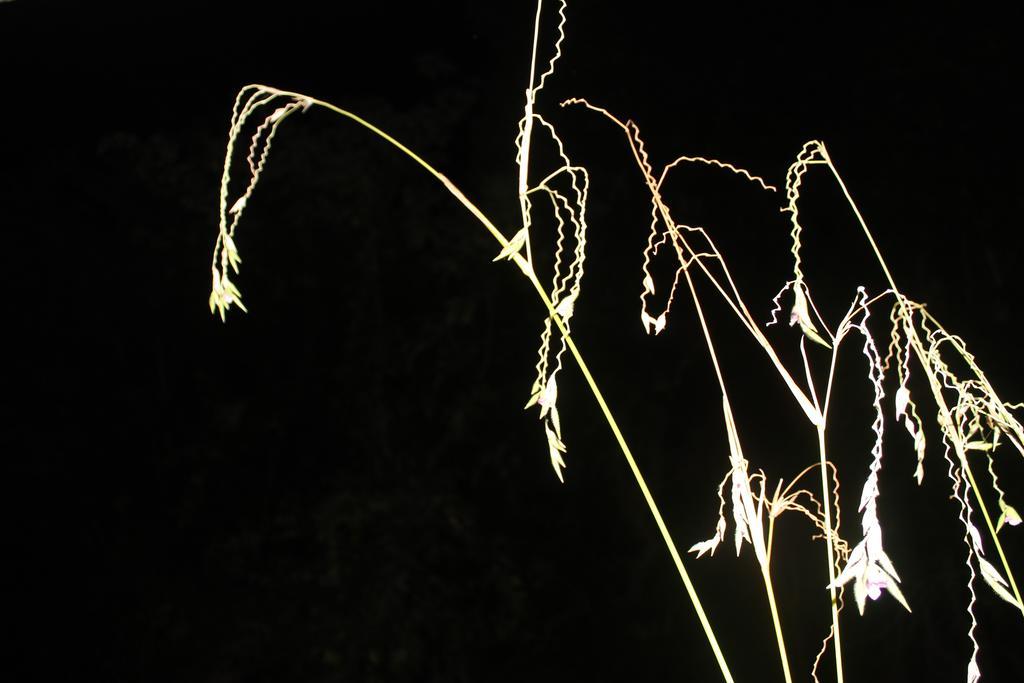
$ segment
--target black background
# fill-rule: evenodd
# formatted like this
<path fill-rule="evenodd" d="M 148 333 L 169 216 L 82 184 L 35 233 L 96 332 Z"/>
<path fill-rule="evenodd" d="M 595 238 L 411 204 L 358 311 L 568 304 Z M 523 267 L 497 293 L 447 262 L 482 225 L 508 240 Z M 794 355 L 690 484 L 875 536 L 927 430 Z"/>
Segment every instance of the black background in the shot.
<path fill-rule="evenodd" d="M 720 680 L 717 668 L 639 492 L 576 369 L 568 366 L 559 384 L 569 463 L 564 486 L 553 476 L 535 413 L 524 413 L 543 310 L 514 267 L 489 263 L 498 248 L 468 213 L 415 164 L 349 123 L 316 109 L 287 121 L 238 233 L 244 268 L 237 279 L 251 313 L 221 323 L 206 311 L 220 172 L 231 103 L 238 88 L 252 81 L 303 92 L 357 112 L 405 142 L 458 184 L 509 236 L 518 228 L 513 140 L 522 108 L 535 6 L 528 2 L 367 3 L 112 3 L 16 1 L 0 4 L 0 217 L 5 245 L 7 427 L 3 431 L 9 644 L 17 680 L 240 681 Z M 555 106 L 564 97 L 583 96 L 639 123 L 656 165 L 686 153 L 730 160 L 778 183 L 805 140 L 824 140 L 904 290 L 967 340 L 998 390 L 1011 401 L 1024 395 L 1019 347 L 1021 183 L 1019 14 L 975 3 L 957 10 L 895 13 L 816 5 L 684 9 L 637 0 L 627 3 L 573 2 L 559 71 L 542 95 L 540 111 L 559 127 L 571 157 L 592 171 L 588 270 L 574 330 L 682 549 L 712 534 L 717 484 L 728 468 L 717 388 L 690 303 L 682 296 L 664 334 L 648 339 L 638 322 L 639 271 L 649 208 L 622 134 L 591 113 Z M 968 655 L 964 550 L 936 435 L 932 438 L 924 487 L 914 486 L 911 444 L 891 429 L 879 508 L 889 553 L 900 571 L 913 616 L 888 597 L 842 615 L 848 680 L 963 681 Z M 713 230 L 756 316 L 767 317 L 771 297 L 789 275 L 787 224 L 775 198 L 710 170 L 686 169 L 666 191 L 678 219 Z M 749 458 L 775 482 L 816 461 L 814 437 L 776 378 L 707 288 L 708 309 Z M 781 679 L 765 598 L 749 547 L 737 561 L 728 545 L 713 557 L 687 562 L 738 681 Z M 879 292 L 883 281 L 834 183 L 818 169 L 806 180 L 806 273 L 827 315 L 841 315 L 859 283 Z M 795 675 L 804 680 L 828 621 L 823 550 L 804 521 L 788 515 L 777 533 L 773 569 Z M 858 539 L 856 500 L 868 465 L 870 393 L 855 344 L 850 344 L 830 438 L 843 483 L 843 536 Z M 980 665 L 987 680 L 1020 680 L 1022 621 L 978 581 Z M 1022 490 L 1024 465 L 1007 450 L 1003 472 L 1010 491 Z M 797 333 L 781 327 L 771 336 L 792 362 Z M 1024 555 L 1017 529 L 1004 542 L 1018 568 Z"/>

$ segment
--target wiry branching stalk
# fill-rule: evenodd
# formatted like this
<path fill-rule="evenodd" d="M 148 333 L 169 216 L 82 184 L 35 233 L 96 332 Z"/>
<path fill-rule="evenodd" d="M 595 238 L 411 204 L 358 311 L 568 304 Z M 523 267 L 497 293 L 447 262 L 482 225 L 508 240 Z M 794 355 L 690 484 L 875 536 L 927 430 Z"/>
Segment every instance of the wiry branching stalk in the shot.
<path fill-rule="evenodd" d="M 821 144 L 822 154 L 860 225 L 901 309 L 898 317 L 904 321 L 903 331 L 927 378 L 938 412 L 937 420 L 943 435 L 944 451 L 949 467 L 949 476 L 953 484 L 953 496 L 960 504 L 959 518 L 965 529 L 964 541 L 967 546 L 968 589 L 970 594 L 967 610 L 970 620 L 968 635 L 973 648 L 967 671 L 968 683 L 975 683 L 981 676 L 977 658 L 979 646 L 973 634 L 977 624 L 973 611 L 975 596 L 973 587 L 975 575 L 972 559 L 978 563 L 983 577 L 997 595 L 1024 612 L 1024 604 L 986 506 L 975 481 L 966 453 L 976 442 L 967 441 L 982 428 L 981 418 L 985 417 L 992 432 L 992 443 L 981 442 L 978 450 L 993 451 L 1000 434 L 1005 432 L 1023 454 L 1024 430 L 1005 404 L 998 397 L 959 338 L 949 334 L 920 306 L 914 306 L 900 291 L 863 217 L 838 171 Z M 972 491 L 985 520 L 1013 592 L 1006 591 L 1006 582 L 994 567 L 984 559 L 980 534 L 971 521 L 971 505 L 968 497 Z M 958 355 L 975 374 L 976 380 L 960 381 L 942 360 L 940 346 L 947 342 L 953 345 Z M 935 325 L 927 346 L 922 342 L 913 320 L 914 309 L 920 309 L 922 317 Z M 897 416 L 901 415 L 909 400 L 909 392 L 903 379 L 898 397 Z M 957 392 L 957 405 L 951 410 L 943 393 L 944 386 Z M 907 419 L 906 426 L 912 437 L 920 426 Z M 920 462 L 923 449 L 923 434 L 919 450 L 918 481 L 923 475 Z M 957 457 L 955 461 L 948 455 L 951 447 Z M 1001 493 L 1000 504 L 1005 506 Z"/>
<path fill-rule="evenodd" d="M 714 536 L 689 548 L 699 556 L 713 554 L 727 533 L 725 484 L 729 489 L 736 551 L 749 541 L 761 570 L 785 681 L 793 680 L 770 571 L 775 519 L 785 511 L 798 511 L 811 520 L 825 542 L 828 562 L 831 626 L 810 672 L 816 682 L 819 662 L 832 641 L 837 681 L 844 681 L 840 615 L 844 585 L 852 582 L 858 610 L 886 591 L 909 610 L 893 563 L 884 551 L 877 507 L 882 456 L 884 379 L 892 367 L 896 368 L 895 417 L 912 439 L 917 458 L 914 478 L 923 481 L 926 444 L 921 411 L 911 395 L 909 379 L 916 360 L 929 384 L 967 551 L 969 638 L 974 649 L 966 671 L 969 683 L 978 681 L 974 577 L 980 576 L 999 597 L 1024 612 L 1024 603 L 997 534 L 1005 525 L 1016 526 L 1022 522 L 999 483 L 994 454 L 1005 439 L 1024 457 L 1024 429 L 1012 411 L 1024 406 L 1002 402 L 961 339 L 949 333 L 920 305 L 899 291 L 874 239 L 822 142 L 806 142 L 786 174 L 784 212 L 788 214 L 794 275 L 774 298 L 770 324 L 777 322 L 783 295 L 792 296 L 788 322 L 801 330 L 797 340 L 803 373 L 790 373 L 745 302 L 724 258 L 707 230 L 676 221 L 662 192 L 670 171 L 688 162 L 732 173 L 771 193 L 777 188 L 741 167 L 709 157 L 679 156 L 656 172 L 637 126 L 581 99 L 564 100 L 562 105 L 579 104 L 606 117 L 623 131 L 651 197 L 649 233 L 643 256 L 639 319 L 649 335 L 664 332 L 679 283 L 685 279 L 719 386 L 729 450 L 729 472 L 718 488 L 719 514 Z M 219 199 L 219 229 L 213 252 L 210 309 L 222 318 L 233 305 L 245 310 L 234 277 L 241 269 L 235 231 L 263 172 L 278 129 L 290 115 L 317 105 L 354 121 L 406 154 L 432 175 L 484 226 L 501 247 L 496 259 L 513 261 L 534 288 L 545 311 L 528 407 L 538 406 L 554 471 L 562 481 L 566 450 L 558 408 L 558 379 L 566 351 L 575 359 L 617 442 L 671 556 L 726 682 L 733 681 L 725 658 L 658 506 L 599 388 L 572 337 L 571 320 L 581 296 L 587 244 L 586 208 L 590 184 L 588 170 L 571 162 L 554 127 L 537 112 L 538 97 L 562 55 L 567 0 L 558 0 L 556 35 L 547 68 L 537 76 L 543 4 L 538 0 L 524 110 L 516 140 L 517 194 L 522 225 L 509 239 L 448 178 L 391 136 L 351 112 L 301 94 L 253 84 L 241 89 L 233 106 Z M 765 471 L 752 471 L 744 452 L 720 360 L 694 279 L 708 282 L 769 362 L 814 429 L 818 444 L 818 460 L 768 497 Z M 872 298 L 860 287 L 847 314 L 832 327 L 819 311 L 803 268 L 799 200 L 806 173 L 819 164 L 828 166 L 858 221 L 890 287 Z M 839 476 L 828 458 L 827 427 L 840 342 L 852 331 L 861 333 L 873 398 L 875 440 L 859 506 L 863 539 L 852 548 L 839 535 Z M 536 197 L 551 207 L 553 264 L 548 287 L 542 286 L 534 256 L 540 240 L 533 230 Z M 883 361 L 867 323 L 872 305 L 892 296 L 888 355 Z M 971 468 L 972 453 L 984 457 L 1001 514 L 994 524 Z M 531 185 L 531 150 L 538 141 L 552 146 L 557 161 L 540 182 Z M 1000 558 L 1004 575 L 985 558 L 981 534 L 973 524 L 972 492 Z M 236 150 L 246 138 L 248 181 L 231 202 L 231 170 Z M 656 284 L 651 265 L 665 253 L 675 258 L 675 271 L 669 287 Z M 814 354 L 830 349 L 829 369 L 823 397 L 816 386 Z M 820 472 L 820 495 L 794 486 L 814 467 Z M 943 352 L 968 369 L 966 380 L 950 367 Z"/>

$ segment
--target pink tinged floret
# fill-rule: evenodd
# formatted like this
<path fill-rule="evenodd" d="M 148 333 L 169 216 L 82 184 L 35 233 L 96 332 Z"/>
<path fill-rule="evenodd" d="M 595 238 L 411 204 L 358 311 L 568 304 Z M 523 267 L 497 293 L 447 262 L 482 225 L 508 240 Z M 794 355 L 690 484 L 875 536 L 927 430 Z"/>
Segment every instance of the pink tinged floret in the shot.
<path fill-rule="evenodd" d="M 873 600 L 878 600 L 882 593 L 882 590 L 888 587 L 888 581 L 880 577 L 875 578 L 869 578 L 867 584 L 867 596 Z"/>

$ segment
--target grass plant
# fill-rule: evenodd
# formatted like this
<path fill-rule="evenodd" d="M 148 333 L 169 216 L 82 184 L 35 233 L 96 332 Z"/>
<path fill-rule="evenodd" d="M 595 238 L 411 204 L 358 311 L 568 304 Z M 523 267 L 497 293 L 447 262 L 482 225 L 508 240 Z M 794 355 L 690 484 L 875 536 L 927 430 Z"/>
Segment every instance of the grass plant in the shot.
<path fill-rule="evenodd" d="M 571 98 L 560 103 L 600 117 L 622 132 L 650 198 L 649 226 L 639 288 L 641 325 L 653 336 L 665 331 L 679 297 L 690 298 L 716 378 L 728 450 L 717 491 L 718 515 L 712 536 L 688 546 L 695 557 L 712 556 L 730 534 L 737 556 L 748 543 L 760 573 L 771 614 L 782 676 L 787 683 L 794 677 L 773 583 L 771 562 L 777 522 L 788 511 L 810 520 L 823 547 L 821 593 L 823 640 L 809 672 L 815 681 L 830 658 L 836 681 L 844 681 L 843 644 L 840 617 L 848 588 L 859 613 L 887 594 L 910 612 L 897 569 L 900 552 L 883 544 L 883 522 L 878 507 L 884 435 L 889 426 L 905 433 L 905 447 L 916 455 L 916 482 L 923 483 L 927 452 L 941 452 L 951 496 L 958 504 L 970 598 L 966 607 L 972 653 L 964 668 L 968 683 L 980 680 L 974 599 L 978 579 L 1024 617 L 1024 602 L 1000 537 L 1022 520 L 996 476 L 1004 453 L 1024 456 L 1024 429 L 1015 414 L 1023 405 L 1004 402 L 960 337 L 947 330 L 924 306 L 900 289 L 852 195 L 824 143 L 813 139 L 802 147 L 779 187 L 729 161 L 682 155 L 660 168 L 654 166 L 637 125 L 585 99 Z M 245 310 L 236 280 L 241 266 L 236 230 L 268 161 L 275 134 L 288 118 L 318 106 L 353 121 L 401 151 L 431 175 L 475 217 L 497 242 L 495 261 L 510 261 L 530 283 L 547 312 L 541 320 L 537 361 L 525 408 L 537 410 L 554 474 L 563 481 L 570 457 L 571 431 L 562 427 L 557 382 L 570 356 L 584 377 L 640 490 L 696 613 L 724 680 L 733 681 L 728 662 L 678 548 L 623 433 L 573 337 L 572 321 L 583 287 L 587 251 L 589 172 L 572 162 L 554 126 L 538 110 L 561 55 L 566 23 L 566 0 L 558 0 L 547 18 L 558 25 L 548 61 L 538 61 L 545 10 L 542 0 L 537 3 L 528 85 L 516 142 L 518 171 L 517 192 L 521 223 L 515 230 L 502 230 L 441 172 L 393 137 L 353 113 L 310 96 L 262 85 L 248 85 L 239 92 L 232 111 L 220 193 L 220 223 L 213 254 L 209 308 L 223 319 L 233 306 Z M 688 163 L 743 177 L 755 190 L 775 196 L 790 225 L 792 275 L 773 299 L 774 308 L 768 320 L 756 318 L 709 230 L 679 221 L 662 192 L 672 171 Z M 709 287 L 746 334 L 753 349 L 767 361 L 806 420 L 802 427 L 814 436 L 818 449 L 790 479 L 773 480 L 746 456 L 741 419 L 734 409 L 722 355 L 707 311 Z M 851 294 L 845 315 L 831 320 L 819 312 L 802 260 L 801 192 L 808 173 L 824 173 L 836 183 L 858 223 L 887 285 L 875 293 L 861 286 Z M 858 346 L 871 396 L 873 443 L 859 487 L 860 533 L 849 540 L 840 535 L 840 476 L 831 456 L 830 425 L 840 352 Z M 532 229 L 536 212 L 549 212 L 557 228 L 553 245 L 543 245 Z M 557 162 L 552 168 L 534 168 L 532 151 L 539 145 L 548 146 Z M 535 255 L 550 248 L 552 271 L 542 277 Z M 800 364 L 787 366 L 782 347 L 798 347 Z M 937 427 L 941 441 L 930 449 L 925 437 L 929 422 Z M 654 265 L 668 262 L 673 275 L 662 282 Z M 995 496 L 999 510 L 990 509 L 985 496 Z M 236 179 L 242 156 L 244 181 Z M 793 333 L 781 329 L 786 316 Z"/>

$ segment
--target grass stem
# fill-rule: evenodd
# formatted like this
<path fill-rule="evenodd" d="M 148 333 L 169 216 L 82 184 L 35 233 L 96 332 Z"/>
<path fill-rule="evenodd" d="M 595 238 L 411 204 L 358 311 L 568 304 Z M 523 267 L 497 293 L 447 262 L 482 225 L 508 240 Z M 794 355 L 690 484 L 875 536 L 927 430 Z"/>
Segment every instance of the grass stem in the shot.
<path fill-rule="evenodd" d="M 761 563 L 761 571 L 767 595 L 772 616 L 781 663 L 786 683 L 792 683 L 792 678 L 782 629 L 780 619 L 770 574 L 770 566 L 767 560 L 768 555 L 766 553 L 766 560 Z M 768 538 L 771 539 L 771 531 Z"/>
<path fill-rule="evenodd" d="M 843 673 L 842 654 L 837 597 L 835 559 L 835 551 L 832 538 L 833 530 L 828 481 L 824 424 L 817 428 L 820 460 L 821 482 L 824 520 L 825 524 L 825 536 L 828 558 L 829 584 L 833 637 L 837 679 L 837 683 L 843 683 L 844 679 Z"/>
<path fill-rule="evenodd" d="M 531 264 L 517 253 L 513 259 L 531 282 L 565 340 L 568 348 L 580 369 L 612 432 L 623 454 L 668 550 L 695 610 L 723 677 L 727 683 L 733 683 L 732 675 L 690 577 L 652 494 L 605 399 L 574 341 L 568 332 L 543 287 L 534 274 Z M 411 158 L 442 183 L 468 211 L 480 221 L 503 248 L 510 243 L 498 228 L 445 176 L 407 147 L 388 134 L 360 117 L 327 102 L 310 98 L 300 94 L 279 90 L 265 86 L 257 86 L 268 91 L 318 105 L 353 121 L 374 133 Z"/>

